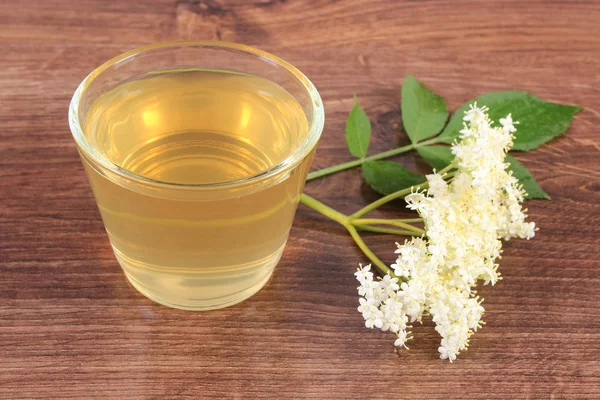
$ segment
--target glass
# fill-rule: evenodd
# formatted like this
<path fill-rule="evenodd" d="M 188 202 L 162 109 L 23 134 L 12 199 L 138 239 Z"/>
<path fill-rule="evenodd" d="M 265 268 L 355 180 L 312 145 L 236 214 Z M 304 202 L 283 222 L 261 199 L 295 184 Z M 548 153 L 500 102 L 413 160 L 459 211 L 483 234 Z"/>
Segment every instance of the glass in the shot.
<path fill-rule="evenodd" d="M 115 255 L 129 281 L 142 294 L 159 303 L 172 307 L 191 310 L 209 310 L 233 305 L 253 295 L 265 285 L 281 257 L 324 121 L 322 102 L 316 89 L 300 71 L 280 58 L 246 46 L 222 42 L 201 41 L 155 44 L 130 51 L 103 64 L 86 77 L 74 94 L 69 111 L 70 126 Z M 198 123 L 210 127 L 210 131 L 196 132 Z M 102 118 L 113 120 L 107 125 Z"/>

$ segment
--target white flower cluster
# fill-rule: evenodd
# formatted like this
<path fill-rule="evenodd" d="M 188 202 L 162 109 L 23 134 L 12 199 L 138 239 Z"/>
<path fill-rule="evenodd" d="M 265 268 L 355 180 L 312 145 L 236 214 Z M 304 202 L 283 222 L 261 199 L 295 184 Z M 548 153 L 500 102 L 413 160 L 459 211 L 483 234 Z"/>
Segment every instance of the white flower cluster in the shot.
<path fill-rule="evenodd" d="M 535 224 L 525 222 L 526 215 L 521 207 L 524 193 L 516 178 L 507 169 L 506 154 L 512 145 L 515 129 L 511 116 L 500 119 L 501 127 L 493 127 L 485 109 L 472 106 L 463 119 L 468 123 L 461 132 L 461 140 L 453 145 L 452 151 L 455 156 L 453 178 L 449 183 L 438 172 L 427 176 L 429 187 L 427 192 L 415 192 L 406 197 L 408 207 L 418 212 L 425 223 L 426 238 L 415 238 L 397 247 L 397 262 L 391 265 L 396 277 L 386 276 L 381 280 L 374 280 L 369 266 L 363 267 L 355 274 L 359 282 L 360 308 L 367 326 L 397 333 L 396 346 L 404 346 L 410 334 L 407 330 L 409 322 L 420 321 L 425 314 L 429 314 L 442 338 L 439 350 L 441 358 L 453 361 L 460 352 L 468 347 L 469 337 L 482 325 L 481 318 L 484 310 L 474 288 L 478 280 L 493 284 L 499 280 L 496 260 L 501 254 L 501 240 L 516 237 L 529 239 L 534 236 Z"/>

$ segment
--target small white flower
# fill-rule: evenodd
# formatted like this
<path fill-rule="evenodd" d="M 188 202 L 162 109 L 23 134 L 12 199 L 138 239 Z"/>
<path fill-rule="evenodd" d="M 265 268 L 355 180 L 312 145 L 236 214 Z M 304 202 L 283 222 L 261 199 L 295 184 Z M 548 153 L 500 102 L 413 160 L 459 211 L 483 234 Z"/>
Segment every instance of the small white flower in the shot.
<path fill-rule="evenodd" d="M 443 359 L 449 359 L 450 361 L 451 362 L 455 360 L 457 355 L 457 354 L 450 350 L 444 347 L 439 347 L 438 350 L 440 354 L 440 358 Z"/>
<path fill-rule="evenodd" d="M 500 120 L 499 121 L 503 128 L 504 132 L 511 133 L 517 132 L 516 131 L 516 127 L 515 129 L 514 124 L 516 122 L 513 122 L 511 114 L 509 114 L 504 118 L 500 118 Z"/>
<path fill-rule="evenodd" d="M 403 302 L 397 296 L 391 295 L 380 308 L 383 313 L 383 325 L 381 329 L 384 331 L 391 330 L 389 331 L 396 332 L 406 329 L 408 320 L 403 307 Z"/>
<path fill-rule="evenodd" d="M 368 265 L 364 267 L 363 268 L 361 264 L 360 267 L 354 275 L 355 275 L 358 281 L 362 284 L 365 282 L 368 282 L 373 280 L 373 274 L 370 270 L 372 265 Z"/>
<path fill-rule="evenodd" d="M 477 107 L 476 103 L 471 105 L 469 110 L 465 113 L 464 120 L 469 122 L 473 125 L 478 125 L 486 121 L 487 117 L 485 113 L 487 111 L 487 107 L 483 107 L 479 108 Z"/>
<path fill-rule="evenodd" d="M 437 197 L 442 197 L 446 195 L 448 190 L 448 186 L 447 182 L 443 179 L 442 175 L 436 173 L 436 174 L 427 175 L 426 177 L 429 183 L 428 193 L 432 196 Z"/>
<path fill-rule="evenodd" d="M 403 260 L 399 259 L 394 263 L 389 266 L 392 268 L 395 275 L 401 277 L 406 278 L 410 277 L 410 270 L 406 264 L 401 261 Z"/>
<path fill-rule="evenodd" d="M 380 329 L 383 324 L 383 319 L 382 321 L 383 314 L 378 308 L 375 301 L 373 299 L 369 299 L 359 298 L 360 305 L 357 310 L 362 313 L 363 317 L 365 320 L 365 327 L 370 328 L 376 327 Z"/>
<path fill-rule="evenodd" d="M 371 299 L 379 301 L 381 289 L 379 282 L 371 280 L 366 281 L 362 282 L 358 289 L 359 295 L 363 296 L 368 299 Z"/>
<path fill-rule="evenodd" d="M 386 274 L 379 283 L 384 293 L 389 292 L 389 293 L 397 291 L 399 288 L 398 282 L 398 278 L 393 278 L 388 274 Z"/>
<path fill-rule="evenodd" d="M 399 347 L 403 347 L 407 348 L 406 345 L 406 343 L 408 339 L 408 333 L 404 330 L 402 330 L 398 332 L 398 338 L 395 340 L 394 345 L 394 346 Z"/>

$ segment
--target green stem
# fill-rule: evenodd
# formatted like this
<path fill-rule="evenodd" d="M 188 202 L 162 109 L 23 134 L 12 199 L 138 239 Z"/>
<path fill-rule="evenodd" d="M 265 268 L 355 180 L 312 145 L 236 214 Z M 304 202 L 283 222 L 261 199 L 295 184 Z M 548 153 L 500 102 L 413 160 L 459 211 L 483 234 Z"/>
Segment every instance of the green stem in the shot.
<path fill-rule="evenodd" d="M 421 217 L 417 218 L 403 219 L 395 219 L 395 221 L 399 221 L 401 222 L 408 223 L 423 222 L 423 218 L 419 218 Z"/>
<path fill-rule="evenodd" d="M 300 196 L 300 202 L 339 223 L 347 229 L 358 246 L 371 261 L 376 266 L 385 274 L 392 272 L 370 249 L 362 239 L 355 228 L 350 222 L 348 216 L 341 213 L 313 198 L 303 193 Z"/>
<path fill-rule="evenodd" d="M 350 219 L 351 224 L 356 226 L 359 225 L 385 225 L 394 226 L 407 229 L 414 232 L 418 234 L 423 234 L 426 232 L 422 229 L 407 223 L 400 221 L 402 220 L 384 219 L 372 219 L 366 218 L 368 219 Z"/>
<path fill-rule="evenodd" d="M 409 194 L 415 190 L 428 188 L 428 181 L 421 184 L 413 187 L 406 188 L 383 197 L 373 202 L 362 208 L 350 216 L 351 219 L 357 219 L 381 206 L 387 203 L 396 199 L 401 198 Z"/>
<path fill-rule="evenodd" d="M 455 168 L 455 164 L 453 163 L 451 163 L 445 167 L 441 170 L 436 173 L 442 175 L 446 174 L 444 177 L 444 179 L 454 176 L 454 173 L 445 174 L 453 168 Z"/>
<path fill-rule="evenodd" d="M 385 204 L 396 199 L 401 198 L 409 194 L 414 191 L 419 190 L 425 189 L 429 187 L 429 182 L 427 181 L 415 186 L 409 187 L 390 194 L 379 199 L 373 202 L 362 208 L 353 214 L 348 217 L 352 220 L 355 220 Z M 453 164 L 452 163 L 437 173 L 441 174 L 445 174 L 444 178 L 446 179 L 454 176 L 454 172 L 446 173 L 446 172 L 454 167 Z"/>
<path fill-rule="evenodd" d="M 307 177 L 307 181 L 322 177 L 331 174 L 362 165 L 364 162 L 369 161 L 378 160 L 394 156 L 427 145 L 439 143 L 439 139 L 437 137 L 432 139 L 386 151 L 370 156 L 326 168 L 309 173 Z"/>
<path fill-rule="evenodd" d="M 377 227 L 366 225 L 357 225 L 356 227 L 357 229 L 371 232 L 403 236 L 421 236 L 421 234 L 411 230 L 403 230 L 384 228 Z"/>
<path fill-rule="evenodd" d="M 389 274 L 393 276 L 393 272 L 373 253 L 360 236 L 357 229 L 375 232 L 411 236 L 419 236 L 425 233 L 422 229 L 409 224 L 409 222 L 421 222 L 422 218 L 389 220 L 383 219 L 359 219 L 360 217 L 382 205 L 388 202 L 406 195 L 417 189 L 425 189 L 429 185 L 427 181 L 417 186 L 401 190 L 384 197 L 366 206 L 349 216 L 341 213 L 319 201 L 303 193 L 300 196 L 299 201 L 318 212 L 337 222 L 346 228 L 358 246 L 377 268 L 381 270 L 384 274 Z M 408 230 L 399 230 L 369 226 L 369 224 L 379 224 L 396 226 L 405 228 Z M 452 168 L 451 164 L 439 172 L 443 174 Z M 444 178 L 446 179 L 452 177 L 455 173 L 447 173 Z M 414 146 L 424 144 L 427 142 L 422 142 Z"/>
<path fill-rule="evenodd" d="M 357 231 L 355 227 L 351 225 L 346 226 L 346 227 L 352 237 L 358 246 L 363 252 L 371 261 L 376 266 L 385 274 L 393 274 L 393 272 L 373 253 L 360 236 Z"/>
<path fill-rule="evenodd" d="M 332 208 L 309 196 L 303 193 L 300 196 L 299 201 L 304 204 L 318 212 L 328 217 L 346 227 L 350 225 L 349 222 L 348 216 L 345 215 Z"/>

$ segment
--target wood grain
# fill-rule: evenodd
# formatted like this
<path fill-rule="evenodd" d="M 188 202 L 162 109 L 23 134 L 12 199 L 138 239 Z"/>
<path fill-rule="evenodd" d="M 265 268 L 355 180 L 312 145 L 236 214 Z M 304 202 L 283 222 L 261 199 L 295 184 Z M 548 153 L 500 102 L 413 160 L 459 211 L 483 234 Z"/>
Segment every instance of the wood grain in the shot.
<path fill-rule="evenodd" d="M 465 399 L 525 398 L 530 399 L 600 399 L 600 141 L 597 134 L 600 123 L 600 4 L 596 1 L 331 1 L 327 0 L 145 1 L 58 0 L 33 2 L 0 1 L 0 343 L 0 399 L 59 398 L 160 398 L 285 398 L 352 399 L 356 398 Z M 304 71 L 320 90 L 326 109 L 326 126 L 313 169 L 349 160 L 342 132 L 355 91 L 374 123 L 372 153 L 404 143 L 398 110 L 400 85 L 405 74 L 412 73 L 448 100 L 451 110 L 481 93 L 503 89 L 524 89 L 542 98 L 584 106 L 568 133 L 536 151 L 516 156 L 532 171 L 553 200 L 529 202 L 530 216 L 542 228 L 534 241 L 510 241 L 500 265 L 505 280 L 493 288 L 484 287 L 487 326 L 473 338 L 471 348 L 453 364 L 437 359 L 438 338 L 429 322 L 415 328 L 411 350 L 395 352 L 391 335 L 362 328 L 352 272 L 363 258 L 341 228 L 301 205 L 282 261 L 268 286 L 248 301 L 224 310 L 205 313 L 182 312 L 153 304 L 129 286 L 114 259 L 66 122 L 68 103 L 78 83 L 98 64 L 135 46 L 163 40 L 209 38 L 243 42 L 280 55 Z M 376 197 L 360 180 L 358 171 L 348 171 L 307 184 L 306 192 L 349 213 Z M 374 235 L 366 239 L 386 262 L 392 262 L 393 239 Z M 425 172 L 425 165 L 411 154 L 397 159 L 409 167 Z M 401 204 L 382 212 L 403 212 Z"/>

